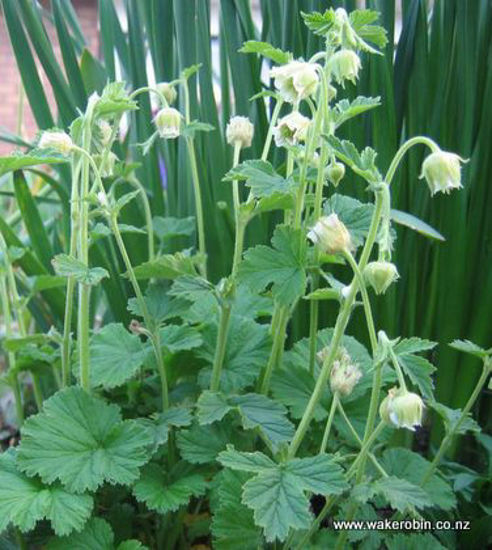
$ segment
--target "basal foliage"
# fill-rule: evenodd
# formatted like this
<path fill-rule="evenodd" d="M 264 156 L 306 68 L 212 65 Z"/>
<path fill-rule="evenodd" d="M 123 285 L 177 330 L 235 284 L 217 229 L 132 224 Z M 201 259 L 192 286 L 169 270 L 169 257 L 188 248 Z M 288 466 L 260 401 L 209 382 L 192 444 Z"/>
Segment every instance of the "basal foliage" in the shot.
<path fill-rule="evenodd" d="M 236 235 L 230 275 L 217 282 L 207 278 L 207 261 L 215 252 L 207 249 L 200 175 L 194 140 L 197 132 L 209 132 L 212 127 L 171 106 L 178 92 L 188 98 L 188 80 L 197 76 L 200 66 L 189 67 L 174 81 L 130 91 L 119 81 L 90 96 L 86 110 L 71 124 L 70 135 L 56 128 L 42 134 L 35 149 L 0 159 L 0 173 L 13 172 L 17 200 L 27 209 L 33 200 L 22 171 L 38 165 L 64 163 L 71 174 L 70 228 L 56 255 L 42 237 L 28 244 L 2 231 L 0 281 L 8 368 L 1 378 L 16 397 L 20 442 L 0 456 L 0 528 L 29 541 L 41 536 L 48 548 L 134 549 L 143 548 L 186 548 L 198 540 L 222 549 L 359 547 L 372 548 L 442 547 L 434 534 L 373 533 L 365 539 L 357 532 L 329 530 L 324 519 L 430 518 L 443 513 L 452 518 L 458 502 L 440 461 L 456 435 L 481 429 L 469 414 L 492 369 L 491 353 L 463 340 L 451 345 L 480 359 L 483 371 L 464 410 L 452 410 L 434 400 L 432 375 L 435 370 L 426 353 L 436 345 L 415 335 L 406 339 L 377 329 L 370 303 L 398 280 L 398 267 L 392 263 L 396 222 L 433 237 L 436 231 L 417 218 L 391 209 L 391 182 L 406 152 L 416 144 L 431 149 L 421 171 L 432 194 L 460 189 L 460 159 L 424 136 L 413 137 L 401 146 L 385 175 L 378 168 L 376 151 L 336 137 L 343 123 L 379 106 L 380 98 L 343 99 L 345 87 L 355 84 L 362 67 L 361 53 L 376 55 L 387 39 L 374 10 L 333 10 L 303 15 L 309 30 L 325 38 L 325 49 L 306 62 L 263 42 L 246 42 L 241 52 L 261 56 L 271 65 L 272 89 L 261 94 L 273 109 L 261 158 L 241 161 L 243 150 L 250 146 L 255 126 L 243 117 L 233 117 L 225 133 L 234 153 L 232 166 L 217 185 L 232 185 L 233 205 L 228 213 Z M 136 147 L 149 154 L 157 140 L 180 140 L 193 178 L 196 218 L 151 217 L 148 195 L 135 173 L 136 166 L 117 156 L 120 128 L 143 94 L 152 94 L 159 105 L 151 138 Z M 22 261 L 34 262 L 33 249 L 47 270 L 31 290 L 50 300 L 50 289 L 64 287 L 64 325 L 43 332 L 28 307 Z M 388 445 L 393 431 L 420 427 L 425 409 L 432 408 L 444 419 L 445 435 L 431 462 L 407 448 Z M 133 319 L 128 328 L 111 315 L 108 279 L 134 291 L 126 307 Z M 249 223 L 274 210 L 278 221 L 269 241 L 244 248 Z M 302 300 L 310 304 L 309 336 L 285 350 L 286 334 Z M 126 271 L 113 273 L 99 265 L 94 243 L 104 239 L 107 253 L 122 258 Z M 349 336 L 351 316 L 356 307 L 363 311 L 371 349 Z M 133 266 L 127 248 L 132 233 L 146 236 L 146 260 Z M 24 421 L 23 385 L 31 378 L 38 410 Z M 353 178 L 367 189 L 366 203 L 344 194 L 344 178 Z M 336 306 L 338 314 L 334 327 L 319 327 L 319 309 Z M 145 213 L 145 228 L 123 223 L 128 208 L 139 208 Z M 273 146 L 282 151 L 285 162 L 275 166 L 270 162 Z M 51 372 L 50 384 L 39 385 L 39 374 Z M 182 243 L 196 236 L 194 247 L 182 248 Z M 121 192 L 120 183 L 130 184 L 132 191 Z"/>

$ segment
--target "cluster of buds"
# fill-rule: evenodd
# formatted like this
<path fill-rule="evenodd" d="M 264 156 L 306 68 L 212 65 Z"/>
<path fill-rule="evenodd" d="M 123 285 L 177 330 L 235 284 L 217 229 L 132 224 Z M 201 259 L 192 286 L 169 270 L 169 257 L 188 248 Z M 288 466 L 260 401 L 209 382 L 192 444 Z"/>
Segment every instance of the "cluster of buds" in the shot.
<path fill-rule="evenodd" d="M 250 120 L 246 117 L 240 116 L 233 116 L 230 120 L 226 128 L 226 135 L 227 143 L 233 146 L 239 145 L 242 148 L 250 147 L 252 142 L 254 131 L 254 127 Z"/>
<path fill-rule="evenodd" d="M 350 234 L 345 225 L 341 222 L 336 214 L 333 213 L 328 216 L 321 217 L 314 226 L 308 233 L 308 237 L 312 242 L 320 247 L 322 251 L 331 254 L 336 254 L 351 250 L 352 246 Z"/>
<path fill-rule="evenodd" d="M 399 275 L 396 267 L 393 263 L 385 261 L 375 261 L 368 263 L 363 272 L 364 278 L 367 284 L 372 287 L 376 294 L 384 294 L 390 285 L 398 279 Z"/>
<path fill-rule="evenodd" d="M 341 396 L 345 397 L 351 394 L 355 386 L 363 375 L 357 363 L 354 363 L 351 358 L 346 349 L 342 347 L 339 352 L 337 359 L 334 361 L 330 375 L 330 386 L 333 393 L 337 393 Z"/>
<path fill-rule="evenodd" d="M 74 143 L 69 135 L 62 131 L 46 131 L 42 133 L 37 147 L 44 149 L 51 149 L 61 154 L 66 155 L 70 154 L 74 147 Z"/>
<path fill-rule="evenodd" d="M 381 419 L 386 423 L 401 428 L 406 428 L 415 432 L 415 426 L 420 426 L 422 423 L 424 404 L 420 396 L 412 392 L 410 392 L 405 388 L 391 388 L 380 406 L 380 413 Z"/>
<path fill-rule="evenodd" d="M 422 165 L 422 172 L 419 179 L 425 178 L 432 196 L 438 192 L 448 193 L 452 190 L 461 188 L 461 169 L 460 162 L 465 162 L 461 157 L 453 153 L 442 151 L 436 151 L 428 156 L 424 161 Z"/>
<path fill-rule="evenodd" d="M 177 93 L 175 87 L 171 84 L 167 82 L 161 82 L 156 84 L 155 88 L 165 99 L 168 105 L 172 105 L 176 101 L 177 97 Z"/>
<path fill-rule="evenodd" d="M 174 139 L 180 136 L 182 116 L 179 111 L 171 107 L 165 107 L 159 110 L 154 119 L 154 123 L 158 132 L 159 136 L 165 139 Z"/>
<path fill-rule="evenodd" d="M 334 161 L 332 161 L 327 167 L 325 171 L 326 178 L 332 183 L 334 187 L 337 187 L 339 183 L 345 175 L 345 168 L 344 164 Z"/>
<path fill-rule="evenodd" d="M 333 55 L 330 59 L 330 67 L 333 75 L 336 81 L 343 86 L 346 80 L 348 80 L 355 84 L 361 67 L 361 62 L 359 57 L 353 50 L 347 49 L 341 49 L 333 54 Z"/>
<path fill-rule="evenodd" d="M 296 104 L 301 100 L 311 96 L 316 92 L 319 83 L 318 68 L 317 64 L 296 60 L 281 66 L 272 68 L 269 75 L 274 79 L 274 84 L 283 100 L 290 103 Z"/>
<path fill-rule="evenodd" d="M 302 115 L 298 111 L 294 111 L 279 120 L 273 131 L 274 140 L 277 146 L 291 146 L 306 140 L 308 129 L 311 123 L 310 119 Z"/>

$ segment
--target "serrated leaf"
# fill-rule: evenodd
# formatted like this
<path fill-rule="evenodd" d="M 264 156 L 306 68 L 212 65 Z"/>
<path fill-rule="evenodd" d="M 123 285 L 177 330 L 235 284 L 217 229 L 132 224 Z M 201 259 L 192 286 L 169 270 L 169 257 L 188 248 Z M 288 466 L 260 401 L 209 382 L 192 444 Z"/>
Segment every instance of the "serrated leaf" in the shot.
<path fill-rule="evenodd" d="M 271 345 L 267 326 L 257 323 L 253 320 L 235 315 L 231 315 L 223 367 L 220 382 L 220 389 L 226 393 L 230 393 L 244 388 L 254 383 L 258 376 L 262 367 L 267 363 Z M 214 360 L 217 337 L 217 323 L 207 325 L 203 330 L 202 334 L 204 345 L 195 353 L 211 366 L 201 370 L 199 377 L 199 381 L 202 387 L 208 387 L 210 382 L 211 368 Z M 240 334 L 241 338 L 236 337 Z"/>
<path fill-rule="evenodd" d="M 422 339 L 417 337 L 412 337 L 410 338 L 402 339 L 395 345 L 394 350 L 397 355 L 412 354 L 433 349 L 437 344 L 437 343 L 426 339 Z"/>
<path fill-rule="evenodd" d="M 24 532 L 32 530 L 38 521 L 46 518 L 51 521 L 55 533 L 60 536 L 67 535 L 76 530 L 80 530 L 91 515 L 94 500 L 88 495 L 77 495 L 69 493 L 58 483 L 48 486 L 44 485 L 38 478 L 30 478 L 18 470 L 15 459 L 16 453 L 13 449 L 0 455 L 0 532 L 4 531 L 10 523 Z"/>
<path fill-rule="evenodd" d="M 435 344 L 427 340 L 422 340 L 415 338 L 407 340 L 403 340 L 396 345 L 394 350 L 397 356 L 400 365 L 405 373 L 410 379 L 420 390 L 424 397 L 428 399 L 433 399 L 433 391 L 434 385 L 432 375 L 436 369 L 426 358 L 414 354 L 408 351 L 414 349 L 418 351 L 431 349 Z"/>
<path fill-rule="evenodd" d="M 301 11 L 301 14 L 307 27 L 313 32 L 318 35 L 326 35 L 332 28 L 335 22 L 335 13 L 333 9 L 327 9 L 323 14 L 319 12 L 303 13 Z"/>
<path fill-rule="evenodd" d="M 391 220 L 398 224 L 409 228 L 427 237 L 440 241 L 445 241 L 444 236 L 424 221 L 409 213 L 401 211 L 395 209 L 391 209 L 390 214 Z"/>
<path fill-rule="evenodd" d="M 383 455 L 381 464 L 385 469 L 388 474 L 405 479 L 415 485 L 420 486 L 424 476 L 431 464 L 421 456 L 407 449 L 401 448 L 392 448 L 385 451 Z M 456 498 L 452 488 L 440 477 L 434 473 L 422 488 L 426 492 L 432 506 L 436 506 L 443 510 L 450 510 L 456 506 Z"/>
<path fill-rule="evenodd" d="M 193 464 L 203 464 L 215 461 L 218 454 L 225 449 L 227 444 L 230 440 L 230 435 L 224 427 L 218 423 L 201 426 L 195 425 L 188 429 L 179 431 L 177 435 L 177 444 L 183 459 Z"/>
<path fill-rule="evenodd" d="M 169 295 L 167 289 L 159 284 L 151 284 L 148 287 L 144 297 L 148 312 L 157 325 L 166 320 L 181 316 L 189 310 L 189 303 L 182 299 L 174 297 Z M 127 309 L 135 316 L 143 317 L 139 302 L 136 298 L 131 298 L 128 302 Z"/>
<path fill-rule="evenodd" d="M 346 121 L 356 116 L 374 108 L 380 106 L 380 97 L 370 98 L 368 97 L 358 96 L 355 100 L 351 101 L 344 99 L 336 103 L 334 107 L 334 121 L 337 127 L 341 126 Z"/>
<path fill-rule="evenodd" d="M 292 194 L 298 186 L 293 178 L 285 179 L 277 173 L 269 162 L 261 160 L 247 160 L 233 168 L 224 176 L 223 181 L 245 180 L 247 185 L 251 190 L 254 196 L 257 198 L 271 197 L 273 195 L 281 195 Z"/>
<path fill-rule="evenodd" d="M 379 47 L 384 48 L 388 42 L 386 29 L 378 25 L 370 25 L 379 18 L 379 12 L 372 10 L 352 10 L 349 15 L 349 19 L 353 29 L 357 34 L 359 39 L 358 46 L 365 51 L 374 52 L 375 50 L 368 45 L 365 41 L 366 40 L 373 43 Z"/>
<path fill-rule="evenodd" d="M 153 436 L 154 440 L 154 450 L 157 450 L 158 447 L 165 444 L 168 440 L 169 431 L 172 426 L 177 427 L 184 427 L 192 425 L 192 416 L 190 408 L 184 407 L 172 407 L 159 414 L 153 415 L 152 419 L 138 419 L 146 429 L 149 429 Z"/>
<path fill-rule="evenodd" d="M 441 417 L 443 421 L 446 433 L 449 434 L 464 434 L 469 431 L 478 433 L 482 430 L 478 424 L 468 413 L 460 423 L 460 418 L 463 412 L 459 409 L 452 409 L 440 403 L 435 402 L 431 402 L 430 405 Z"/>
<path fill-rule="evenodd" d="M 304 294 L 306 283 L 306 277 L 304 269 L 306 252 L 305 241 L 300 232 L 284 225 L 278 225 L 272 239 L 273 248 L 262 245 L 247 249 L 239 269 L 239 279 L 255 291 L 260 293 L 267 285 L 272 284 L 272 292 L 275 299 L 282 305 L 288 306 Z"/>
<path fill-rule="evenodd" d="M 191 138 L 195 137 L 196 132 L 203 132 L 201 131 L 209 132 L 215 129 L 213 125 L 195 120 L 194 120 L 189 123 L 183 126 L 181 130 L 181 135 L 185 137 Z"/>
<path fill-rule="evenodd" d="M 180 236 L 191 236 L 195 230 L 195 218 L 192 216 L 186 218 L 164 217 L 153 217 L 153 226 L 154 232 L 159 239 L 162 240 L 173 239 Z"/>
<path fill-rule="evenodd" d="M 160 338 L 161 346 L 171 353 L 175 353 L 179 351 L 188 350 L 199 347 L 202 343 L 202 339 L 200 333 L 195 328 L 184 325 L 174 325 L 170 324 L 160 329 Z"/>
<path fill-rule="evenodd" d="M 228 445 L 226 450 L 221 452 L 218 457 L 218 461 L 225 467 L 245 472 L 259 473 L 268 470 L 274 469 L 278 466 L 271 459 L 264 454 L 258 451 L 252 452 L 240 452 L 234 449 L 233 445 Z"/>
<path fill-rule="evenodd" d="M 106 269 L 99 267 L 90 268 L 81 261 L 71 256 L 64 254 L 59 254 L 53 258 L 52 263 L 57 274 L 64 277 L 73 277 L 78 282 L 85 285 L 89 285 L 93 286 L 98 284 L 104 277 L 109 277 L 109 273 Z"/>
<path fill-rule="evenodd" d="M 335 212 L 339 218 L 344 224 L 350 232 L 352 243 L 355 247 L 361 246 L 364 242 L 370 227 L 374 206 L 371 204 L 363 203 L 349 196 L 338 194 L 333 194 L 324 204 L 324 213 L 328 215 Z"/>
<path fill-rule="evenodd" d="M 403 512 L 413 507 L 421 509 L 432 504 L 426 492 L 420 487 L 404 479 L 393 476 L 388 476 L 377 480 L 371 483 L 363 483 L 357 486 L 354 491 L 354 496 L 359 500 L 364 501 L 372 499 L 376 494 L 385 499 L 393 509 Z"/>
<path fill-rule="evenodd" d="M 186 80 L 188 79 L 199 71 L 202 65 L 201 63 L 198 63 L 185 68 L 181 73 L 181 78 L 185 79 Z"/>
<path fill-rule="evenodd" d="M 292 54 L 275 47 L 268 43 L 254 40 L 250 40 L 245 42 L 241 48 L 238 51 L 242 53 L 255 53 L 272 60 L 276 63 L 281 65 L 289 62 L 292 58 Z"/>
<path fill-rule="evenodd" d="M 34 166 L 49 164 L 56 164 L 70 161 L 70 157 L 62 155 L 52 150 L 42 149 L 33 149 L 28 153 L 15 152 L 8 156 L 0 157 L 0 176 L 13 171 L 24 169 Z"/>
<path fill-rule="evenodd" d="M 95 106 L 95 113 L 101 116 L 105 116 L 122 114 L 127 111 L 138 110 L 138 104 L 134 101 L 129 99 L 124 82 L 109 82 L 104 88 Z"/>
<path fill-rule="evenodd" d="M 100 518 L 92 518 L 87 523 L 84 529 L 79 533 L 75 533 L 69 536 L 53 539 L 49 541 L 47 548 L 49 550 L 114 550 L 114 535 L 110 525 L 104 520 Z"/>
<path fill-rule="evenodd" d="M 206 389 L 200 396 L 197 402 L 197 416 L 200 424 L 209 424 L 221 420 L 232 408 L 228 403 L 226 396 L 219 392 L 214 392 Z"/>
<path fill-rule="evenodd" d="M 102 400 L 88 394 L 79 387 L 70 387 L 60 391 L 44 402 L 42 412 L 28 418 L 22 429 L 22 440 L 19 448 L 18 463 L 21 470 L 31 476 L 39 475 L 45 483 L 51 483 L 58 479 L 71 491 L 78 492 L 97 489 L 103 482 L 126 484 L 133 482 L 139 476 L 139 469 L 150 457 L 146 448 L 152 444 L 151 434 L 139 426 L 134 420 L 122 420 L 119 408 L 115 405 L 108 405 Z"/>
<path fill-rule="evenodd" d="M 483 359 L 492 354 L 492 347 L 487 350 L 468 340 L 454 340 L 449 346 L 459 351 L 470 354 Z"/>
<path fill-rule="evenodd" d="M 146 504 L 148 508 L 162 514 L 175 511 L 182 506 L 186 505 L 191 497 L 201 495 L 206 491 L 207 483 L 202 475 L 196 474 L 185 475 L 176 479 L 169 478 L 160 466 L 152 464 L 144 468 L 139 479 L 135 484 L 133 488 L 133 493 L 137 500 Z"/>
<path fill-rule="evenodd" d="M 215 287 L 208 281 L 201 277 L 184 275 L 177 278 L 174 282 L 169 292 L 170 295 L 182 298 L 194 302 L 213 291 Z"/>
<path fill-rule="evenodd" d="M 359 153 L 353 143 L 347 140 L 341 140 L 332 135 L 324 136 L 332 148 L 336 156 L 345 163 L 356 173 L 369 182 L 372 183 L 381 181 L 381 176 L 375 164 L 376 152 L 367 146 L 362 153 Z"/>
<path fill-rule="evenodd" d="M 152 278 L 159 279 L 175 279 L 184 275 L 195 275 L 196 271 L 195 267 L 197 258 L 180 252 L 173 254 L 166 254 L 153 260 L 150 260 L 134 268 L 135 276 L 139 279 L 148 279 Z"/>
<path fill-rule="evenodd" d="M 98 332 L 93 335 L 90 341 L 91 375 L 90 384 L 94 387 L 101 386 L 108 389 L 122 385 L 137 373 L 144 362 L 145 356 L 145 349 L 138 336 L 132 334 L 120 323 L 112 323 L 105 326 Z"/>

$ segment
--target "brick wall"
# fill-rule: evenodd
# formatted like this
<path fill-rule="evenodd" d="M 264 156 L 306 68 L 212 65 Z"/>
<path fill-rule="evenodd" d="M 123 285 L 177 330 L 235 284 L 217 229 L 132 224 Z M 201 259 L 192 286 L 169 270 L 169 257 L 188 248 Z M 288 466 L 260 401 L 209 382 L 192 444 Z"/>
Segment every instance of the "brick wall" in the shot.
<path fill-rule="evenodd" d="M 16 63 L 10 43 L 8 34 L 2 13 L 0 15 L 0 127 L 14 133 L 17 132 L 21 82 Z M 71 0 L 88 43 L 88 47 L 94 55 L 98 53 L 98 33 L 97 0 Z M 29 141 L 35 136 L 37 129 L 28 102 L 24 98 L 23 105 L 23 123 L 21 129 L 21 135 Z M 38 62 L 39 74 L 52 107 L 54 106 L 50 84 Z M 50 39 L 55 46 L 57 56 L 61 60 L 55 29 L 45 22 Z M 15 146 L 0 141 L 0 155 L 8 154 Z M 47 1 L 42 3 L 46 5 Z"/>

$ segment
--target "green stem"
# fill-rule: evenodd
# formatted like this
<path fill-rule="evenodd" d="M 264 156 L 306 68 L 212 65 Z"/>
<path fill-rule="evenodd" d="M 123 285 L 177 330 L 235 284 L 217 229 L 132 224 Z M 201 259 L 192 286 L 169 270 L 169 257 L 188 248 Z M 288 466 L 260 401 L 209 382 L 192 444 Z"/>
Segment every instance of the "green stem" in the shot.
<path fill-rule="evenodd" d="M 324 454 L 326 450 L 329 436 L 334 417 L 337 407 L 339 401 L 339 397 L 338 392 L 333 393 L 333 397 L 329 414 L 325 428 L 320 449 L 319 454 Z"/>
<path fill-rule="evenodd" d="M 218 391 L 220 387 L 220 380 L 222 368 L 226 350 L 228 330 L 231 313 L 231 306 L 228 304 L 223 304 L 220 309 L 220 318 L 218 330 L 217 342 L 216 346 L 210 386 L 210 391 Z"/>
<path fill-rule="evenodd" d="M 260 393 L 264 394 L 268 394 L 272 374 L 278 362 L 279 356 L 284 345 L 286 329 L 289 317 L 289 310 L 284 306 L 279 306 L 278 311 L 278 315 L 272 319 L 272 324 L 271 331 L 273 338 L 272 347 L 268 362 L 261 380 Z M 273 320 L 276 320 L 275 325 L 273 324 Z"/>
<path fill-rule="evenodd" d="M 319 318 L 319 305 L 318 300 L 311 300 L 310 303 L 309 326 L 309 372 L 314 378 L 315 371 L 317 347 L 317 337 Z M 311 292 L 313 292 L 319 287 L 319 276 L 317 273 L 312 275 Z"/>
<path fill-rule="evenodd" d="M 319 376 L 314 389 L 289 448 L 289 456 L 294 457 L 300 445 L 306 434 L 313 416 L 315 408 L 321 398 L 328 380 L 334 360 L 338 351 L 339 346 L 349 320 L 352 308 L 357 292 L 356 278 L 354 277 L 348 295 L 342 305 L 337 318 L 335 325 L 328 355 L 324 362 Z M 368 261 L 376 238 L 381 216 L 382 202 L 381 193 L 376 191 L 376 199 L 375 206 L 368 235 L 360 258 L 359 269 L 362 272 Z"/>
<path fill-rule="evenodd" d="M 390 357 L 391 359 L 397 375 L 400 387 L 404 390 L 407 390 L 407 388 L 403 372 L 400 365 L 397 357 L 394 351 L 390 345 L 389 349 Z"/>
<path fill-rule="evenodd" d="M 424 136 L 417 136 L 410 139 L 403 144 L 399 149 L 395 155 L 389 167 L 384 180 L 389 186 L 399 165 L 405 154 L 409 149 L 415 145 L 420 144 L 426 145 L 430 148 L 433 153 L 440 150 L 439 146 L 432 140 Z"/>
<path fill-rule="evenodd" d="M 41 411 L 43 403 L 43 397 L 41 388 L 38 375 L 32 372 L 31 371 L 31 375 L 33 387 L 33 391 L 36 404 L 38 411 Z"/>
<path fill-rule="evenodd" d="M 266 161 L 268 157 L 273 135 L 273 129 L 277 121 L 282 106 L 284 102 L 282 99 L 279 99 L 276 104 L 273 111 L 263 148 L 261 158 L 261 160 Z"/>
<path fill-rule="evenodd" d="M 143 93 L 147 92 L 156 94 L 158 96 L 164 107 L 168 107 L 168 103 L 164 95 L 155 88 L 149 87 L 150 86 L 146 86 L 138 89 L 134 91 L 128 96 L 130 101 L 131 100 L 132 100 L 140 94 Z"/>

